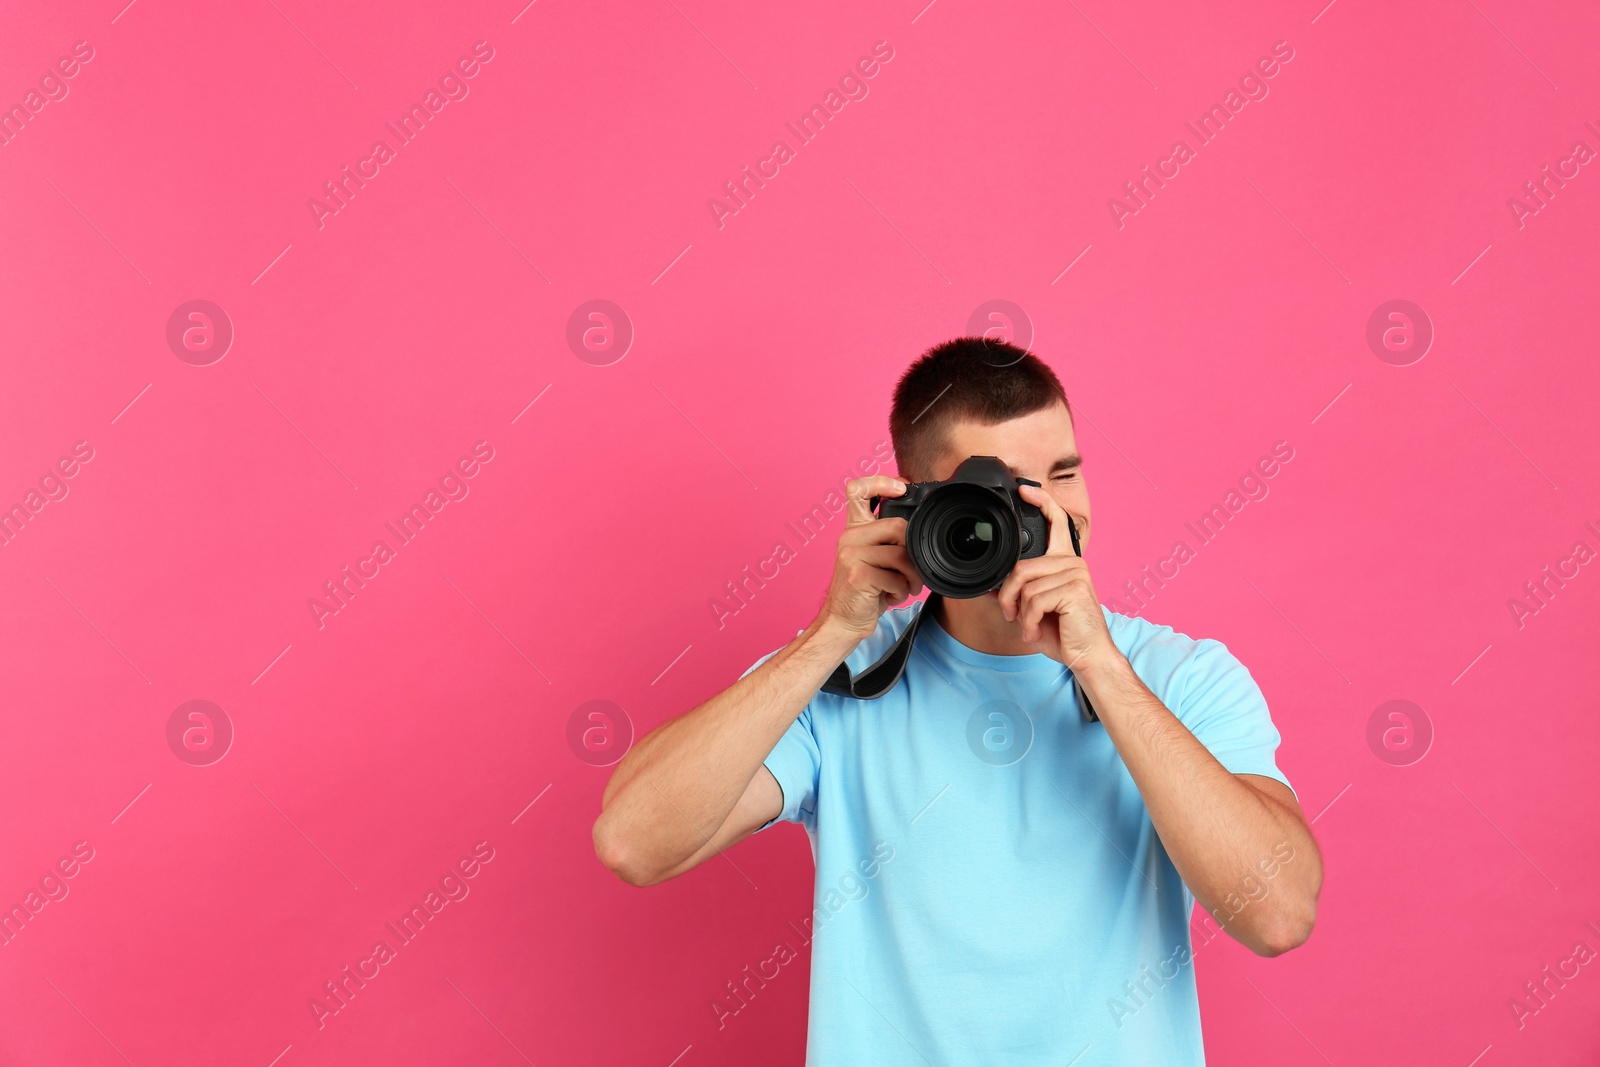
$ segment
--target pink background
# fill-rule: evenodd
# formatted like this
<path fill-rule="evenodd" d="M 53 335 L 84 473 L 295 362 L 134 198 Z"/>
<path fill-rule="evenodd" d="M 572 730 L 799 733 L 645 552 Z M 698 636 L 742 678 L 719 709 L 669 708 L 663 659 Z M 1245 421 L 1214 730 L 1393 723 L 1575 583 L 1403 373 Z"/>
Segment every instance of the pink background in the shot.
<path fill-rule="evenodd" d="M 821 597 L 839 520 L 719 627 L 711 602 L 882 441 L 894 376 L 992 298 L 1015 302 L 1074 399 L 1095 507 L 1094 573 L 1104 600 L 1156 561 L 1279 440 L 1295 457 L 1148 605 L 1149 618 L 1228 643 L 1260 681 L 1286 740 L 1279 754 L 1326 853 L 1328 877 L 1312 942 L 1275 961 L 1220 940 L 1197 955 L 1206 1041 L 1214 1063 L 1592 1064 L 1600 1054 L 1600 966 L 1588 964 L 1520 1027 L 1507 1001 L 1600 934 L 1595 645 L 1600 573 L 1589 563 L 1521 624 L 1506 602 L 1583 540 L 1600 550 L 1593 325 L 1600 177 L 1589 164 L 1521 227 L 1506 201 L 1582 141 L 1600 150 L 1600 14 L 1584 3 L 1111 4 L 831 3 L 781 10 L 731 2 L 351 4 L 110 2 L 13 6 L 0 47 L 0 103 L 19 102 L 78 40 L 94 55 L 0 152 L 1 505 L 19 504 L 80 440 L 94 454 L 0 551 L 6 737 L 0 796 L 0 905 L 19 905 L 81 840 L 94 854 L 0 951 L 0 1060 L 7 1064 L 802 1063 L 807 964 L 786 970 L 719 1032 L 710 1001 L 810 911 L 812 863 L 801 830 L 786 825 L 659 889 L 627 888 L 594 860 L 589 832 L 607 774 L 568 747 L 568 718 L 588 700 L 614 701 L 641 733 L 713 694 L 807 622 Z M 1107 204 L 1281 40 L 1294 52 L 1254 101 L 1120 229 Z M 308 603 L 481 440 L 494 450 L 468 487 L 320 629 Z M 494 51 L 455 100 L 320 229 L 308 204 L 480 40 Z M 494 851 L 469 888 L 320 1028 L 309 1004 L 480 841 Z M 1392 298 L 1420 304 L 1437 334 L 1421 361 L 1396 367 L 1367 347 L 1367 318 Z M 224 359 L 196 367 L 167 347 L 168 317 L 193 298 L 220 305 L 236 332 Z M 597 367 L 567 347 L 568 317 L 591 298 L 624 308 L 636 335 L 622 359 Z M 168 747 L 167 720 L 190 699 L 216 703 L 236 733 L 222 760 L 196 767 Z M 1368 746 L 1368 717 L 1396 698 L 1419 705 L 1435 735 L 1424 759 L 1401 767 Z M 813 143 L 799 147 L 786 129 L 881 40 L 894 52 Z M 706 202 L 782 137 L 796 156 L 721 228 Z"/>

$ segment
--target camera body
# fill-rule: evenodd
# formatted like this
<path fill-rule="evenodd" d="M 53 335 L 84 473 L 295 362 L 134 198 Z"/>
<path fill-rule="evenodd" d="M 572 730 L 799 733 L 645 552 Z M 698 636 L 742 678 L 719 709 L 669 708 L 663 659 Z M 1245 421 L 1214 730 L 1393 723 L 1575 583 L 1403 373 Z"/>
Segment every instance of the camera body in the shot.
<path fill-rule="evenodd" d="M 1040 486 L 1036 480 L 1014 477 L 1007 465 L 994 456 L 972 456 L 961 463 L 948 481 L 910 483 L 902 497 L 872 499 L 879 517 L 907 519 L 906 544 L 910 557 L 931 591 L 952 599 L 972 599 L 999 588 L 1019 560 L 1043 556 L 1049 544 L 1049 522 L 1041 510 L 1023 499 L 1017 489 L 1021 484 Z"/>

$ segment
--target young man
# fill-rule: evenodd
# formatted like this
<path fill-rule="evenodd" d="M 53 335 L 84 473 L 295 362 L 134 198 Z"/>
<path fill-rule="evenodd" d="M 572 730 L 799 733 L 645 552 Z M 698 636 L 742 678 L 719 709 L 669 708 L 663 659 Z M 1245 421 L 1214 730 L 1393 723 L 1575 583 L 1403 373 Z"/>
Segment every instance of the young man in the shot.
<path fill-rule="evenodd" d="M 880 475 L 848 483 L 848 516 L 826 600 L 812 623 L 721 693 L 643 738 L 614 771 L 593 833 L 599 858 L 628 883 L 644 887 L 675 877 L 781 818 L 805 825 L 817 866 L 807 1063 L 813 1067 L 855 1064 L 1193 1065 L 1204 1061 L 1188 921 L 1196 899 L 1235 940 L 1266 957 L 1300 946 L 1311 933 L 1322 876 L 1321 857 L 1294 794 L 1274 762 L 1279 737 L 1257 684 L 1223 644 L 1103 609 L 1067 528 L 1072 515 L 1086 552 L 1093 525 L 1069 404 L 1056 375 L 1033 354 L 982 339 L 961 338 L 930 349 L 899 380 L 889 421 L 900 475 L 907 481 L 946 480 L 964 458 L 987 454 L 1044 487 L 1019 490 L 1050 522 L 1046 554 L 1020 561 L 997 591 L 971 599 L 944 599 L 919 629 L 903 676 L 885 695 L 869 701 L 818 691 L 841 661 L 859 673 L 891 646 L 926 602 L 907 603 L 924 585 L 905 547 L 906 520 L 874 518 L 869 498 L 901 496 L 906 482 Z M 1078 686 L 1099 719 L 1080 712 Z"/>

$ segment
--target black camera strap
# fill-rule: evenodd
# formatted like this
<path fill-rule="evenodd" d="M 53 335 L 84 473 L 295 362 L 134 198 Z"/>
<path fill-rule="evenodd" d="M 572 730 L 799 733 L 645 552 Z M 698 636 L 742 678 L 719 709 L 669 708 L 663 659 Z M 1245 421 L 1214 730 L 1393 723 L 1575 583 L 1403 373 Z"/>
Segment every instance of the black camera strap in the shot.
<path fill-rule="evenodd" d="M 938 607 L 943 598 L 937 593 L 930 593 L 922 607 L 889 649 L 870 666 L 857 675 L 852 675 L 846 663 L 840 663 L 820 689 L 833 695 L 866 700 L 877 699 L 894 687 L 904 673 L 917 633 L 926 617 Z M 1099 717 L 1074 677 L 1073 687 L 1080 712 L 1085 722 L 1097 722 Z"/>
<path fill-rule="evenodd" d="M 852 675 L 846 662 L 839 664 L 821 688 L 823 692 L 858 699 L 876 699 L 893 688 L 903 674 L 911 652 L 915 636 L 924 621 L 943 599 L 940 594 L 931 592 L 922 607 L 889 649 L 875 662 L 858 675 Z"/>

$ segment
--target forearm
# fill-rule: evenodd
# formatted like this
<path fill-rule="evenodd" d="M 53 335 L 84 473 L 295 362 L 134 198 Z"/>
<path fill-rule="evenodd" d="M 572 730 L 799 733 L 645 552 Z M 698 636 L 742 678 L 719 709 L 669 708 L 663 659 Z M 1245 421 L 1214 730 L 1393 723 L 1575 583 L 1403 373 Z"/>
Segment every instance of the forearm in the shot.
<path fill-rule="evenodd" d="M 637 871 L 667 871 L 683 862 L 709 841 L 727 818 L 772 748 L 856 642 L 822 623 L 815 623 L 755 670 L 693 710 L 658 727 L 638 743 L 619 764 L 605 790 L 594 837 L 610 851 L 627 855 L 627 864 Z"/>
<path fill-rule="evenodd" d="M 1170 858 L 1201 906 L 1221 919 L 1229 933 L 1257 953 L 1271 956 L 1300 944 L 1309 933 L 1321 880 L 1321 858 L 1314 840 L 1298 813 L 1251 786 L 1226 769 L 1139 679 L 1120 654 L 1075 672 L 1142 795 L 1155 828 Z"/>

